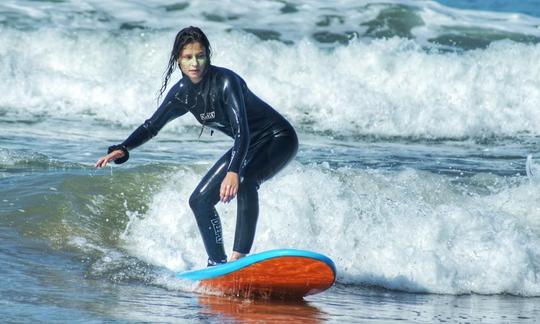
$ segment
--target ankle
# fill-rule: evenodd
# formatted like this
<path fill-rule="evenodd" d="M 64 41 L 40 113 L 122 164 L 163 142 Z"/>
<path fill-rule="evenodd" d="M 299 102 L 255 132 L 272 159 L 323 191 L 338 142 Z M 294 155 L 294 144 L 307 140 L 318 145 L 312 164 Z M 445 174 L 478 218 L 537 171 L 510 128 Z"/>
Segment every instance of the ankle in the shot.
<path fill-rule="evenodd" d="M 235 261 L 246 256 L 246 254 L 234 251 L 233 252 L 229 260 L 229 262 Z"/>

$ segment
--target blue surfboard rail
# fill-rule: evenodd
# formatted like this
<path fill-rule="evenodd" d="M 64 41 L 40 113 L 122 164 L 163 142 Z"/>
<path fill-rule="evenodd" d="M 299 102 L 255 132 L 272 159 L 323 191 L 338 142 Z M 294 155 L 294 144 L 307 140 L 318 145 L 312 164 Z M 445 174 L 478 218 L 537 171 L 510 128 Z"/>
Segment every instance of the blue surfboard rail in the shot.
<path fill-rule="evenodd" d="M 326 256 L 319 253 L 304 250 L 288 249 L 274 249 L 276 250 L 271 250 L 249 255 L 236 261 L 202 269 L 178 273 L 176 274 L 176 278 L 185 280 L 198 281 L 210 279 L 222 276 L 244 268 L 253 264 L 274 258 L 281 257 L 302 257 L 314 259 L 323 262 L 331 268 L 335 278 L 336 274 L 336 268 L 334 262 Z"/>

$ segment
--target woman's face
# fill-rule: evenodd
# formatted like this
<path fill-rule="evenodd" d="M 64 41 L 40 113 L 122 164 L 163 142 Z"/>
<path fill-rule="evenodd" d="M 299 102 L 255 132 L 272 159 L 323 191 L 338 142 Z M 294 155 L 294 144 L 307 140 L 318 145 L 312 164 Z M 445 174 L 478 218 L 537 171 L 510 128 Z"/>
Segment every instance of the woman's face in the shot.
<path fill-rule="evenodd" d="M 178 59 L 178 63 L 182 72 L 189 77 L 189 78 L 193 83 L 197 83 L 201 81 L 204 73 L 207 67 L 207 62 L 206 51 L 205 47 L 198 42 L 194 42 L 186 45 L 183 48 Z"/>

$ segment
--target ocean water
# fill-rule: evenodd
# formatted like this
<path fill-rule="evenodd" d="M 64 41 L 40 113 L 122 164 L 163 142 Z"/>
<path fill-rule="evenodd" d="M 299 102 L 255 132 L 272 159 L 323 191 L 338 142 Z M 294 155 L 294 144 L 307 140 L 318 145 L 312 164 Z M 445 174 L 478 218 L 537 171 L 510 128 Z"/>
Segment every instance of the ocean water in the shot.
<path fill-rule="evenodd" d="M 0 274 L 0 314 L 6 322 L 231 322 L 300 321 L 304 322 L 535 323 L 540 316 L 540 162 L 540 1 L 531 1 L 313 1 L 74 1 L 5 0 L 0 3 Z M 299 131 L 300 145 L 298 156 L 284 171 L 260 187 L 260 216 L 253 252 L 276 248 L 310 249 L 333 258 L 338 270 L 337 284 L 324 293 L 291 303 L 203 296 L 173 278 L 174 272 L 204 267 L 207 258 L 187 200 L 191 192 L 214 161 L 233 144 L 229 137 L 205 132 L 199 140 L 199 126 L 190 115 L 171 122 L 155 139 L 132 152 L 129 163 L 97 170 L 92 166 L 109 145 L 120 142 L 155 110 L 157 94 L 176 31 L 187 25 L 198 25 L 207 32 L 214 50 L 213 63 L 237 71 L 258 95 L 286 116 Z M 234 203 L 217 207 L 223 221 L 226 250 L 231 251 L 236 209 Z"/>

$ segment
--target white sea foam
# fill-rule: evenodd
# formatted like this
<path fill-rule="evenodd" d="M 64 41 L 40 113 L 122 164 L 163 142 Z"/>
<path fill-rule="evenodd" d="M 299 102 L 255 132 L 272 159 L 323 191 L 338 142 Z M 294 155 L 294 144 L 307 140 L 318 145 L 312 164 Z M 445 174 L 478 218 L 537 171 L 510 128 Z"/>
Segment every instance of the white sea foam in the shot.
<path fill-rule="evenodd" d="M 447 177 L 416 171 L 386 172 L 344 169 L 333 170 L 321 165 L 303 166 L 295 162 L 279 176 L 263 185 L 260 191 L 260 216 L 253 252 L 277 248 L 298 248 L 318 251 L 328 255 L 336 262 L 339 282 L 374 285 L 407 291 L 457 294 L 473 292 L 487 294 L 506 293 L 527 296 L 540 296 L 540 204 L 537 198 L 540 190 L 538 184 L 528 181 L 498 186 L 496 191 L 480 194 L 476 187 L 489 187 L 489 183 L 505 181 L 494 176 L 480 176 L 470 179 L 468 186 L 458 186 Z M 141 217 L 133 218 L 123 239 L 130 253 L 151 263 L 179 271 L 201 267 L 207 260 L 194 218 L 187 204 L 188 197 L 200 177 L 201 170 L 186 170 L 171 176 L 171 180 L 154 197 L 148 212 Z M 217 205 L 222 221 L 226 250 L 230 254 L 235 222 L 235 205 Z"/>
<path fill-rule="evenodd" d="M 234 70 L 244 77 L 253 91 L 291 119 L 297 125 L 316 131 L 327 131 L 344 135 L 406 136 L 435 138 L 452 137 L 512 136 L 521 133 L 540 134 L 540 90 L 537 85 L 540 78 L 540 45 L 528 45 L 505 41 L 494 44 L 484 50 L 469 51 L 461 54 L 425 52 L 415 41 L 397 38 L 385 40 L 360 41 L 328 51 L 307 40 L 290 46 L 277 42 L 262 42 L 254 36 L 243 33 L 210 33 L 215 50 L 214 63 Z M 149 117 L 156 107 L 155 100 L 174 32 L 130 32 L 115 36 L 107 33 L 67 32 L 52 29 L 24 31 L 2 28 L 0 35 L 0 77 L 8 82 L 0 83 L 0 109 L 16 114 L 76 118 L 83 116 L 133 127 Z M 195 121 L 190 118 L 183 118 L 168 128 L 180 130 Z"/>

